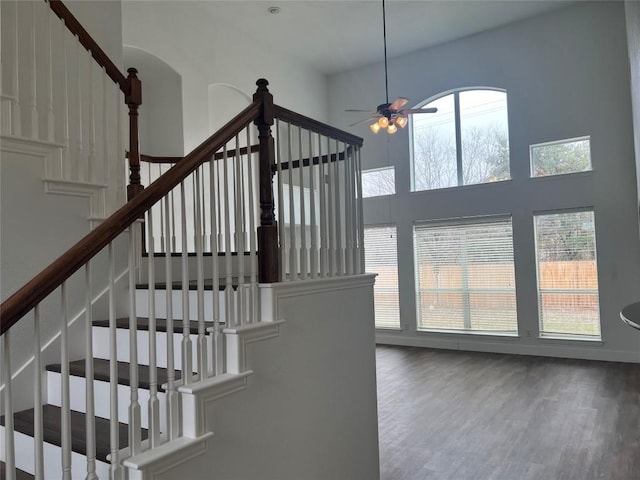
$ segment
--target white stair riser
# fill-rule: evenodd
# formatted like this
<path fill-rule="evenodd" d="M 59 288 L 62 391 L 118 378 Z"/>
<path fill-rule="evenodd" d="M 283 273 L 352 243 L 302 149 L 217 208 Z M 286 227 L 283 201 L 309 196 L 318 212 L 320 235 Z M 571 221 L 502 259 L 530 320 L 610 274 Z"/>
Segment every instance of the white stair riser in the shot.
<path fill-rule="evenodd" d="M 94 381 L 94 406 L 95 416 L 107 419 L 110 418 L 110 386 L 108 382 L 100 381 Z M 70 396 L 71 410 L 86 413 L 85 377 L 70 376 L 70 391 L 74 393 Z M 47 372 L 48 403 L 57 406 L 61 406 L 61 374 L 54 372 Z M 128 423 L 128 410 L 130 402 L 130 387 L 125 385 L 118 385 L 118 421 L 124 423 Z M 148 428 L 148 402 L 150 394 L 149 390 L 138 389 L 141 418 L 142 428 Z M 161 412 L 165 412 L 166 395 L 159 391 L 158 396 Z M 160 428 L 162 432 L 166 431 L 166 415 L 160 415 Z"/>
<path fill-rule="evenodd" d="M 164 282 L 166 278 L 166 261 L 164 257 L 155 257 L 155 269 L 154 273 L 156 282 Z M 173 282 L 182 280 L 182 257 L 171 257 L 172 265 L 171 274 Z M 213 265 L 211 256 L 205 256 L 203 263 L 203 270 L 204 278 L 213 278 Z M 144 256 L 141 260 L 140 273 L 140 281 L 144 282 L 148 282 L 148 257 Z M 218 278 L 224 278 L 227 270 L 226 266 L 227 260 L 224 256 L 218 256 Z M 238 256 L 232 255 L 230 272 L 235 276 L 240 272 Z M 251 272 L 251 257 L 248 255 L 243 255 L 243 272 L 248 276 Z M 191 273 L 197 271 L 197 258 L 194 256 L 188 256 L 188 271 Z M 256 265 L 253 272 L 257 272 L 257 255 L 254 257 Z M 194 278 L 190 275 L 190 279 Z M 155 248 L 158 248 L 158 243 Z"/>
<path fill-rule="evenodd" d="M 149 317 L 149 294 L 147 289 L 136 289 L 136 314 L 140 317 Z M 226 317 L 227 296 L 232 298 L 230 304 L 235 306 L 237 294 L 236 290 L 230 290 L 229 292 L 219 291 L 218 296 L 220 304 L 219 311 L 219 318 L 220 322 L 224 322 Z M 167 290 L 155 290 L 155 300 L 156 318 L 167 318 L 166 300 Z M 172 316 L 174 320 L 183 320 L 182 290 L 172 290 Z M 206 290 L 204 293 L 204 320 L 208 322 L 213 322 L 214 318 L 213 301 L 213 290 Z M 189 320 L 198 320 L 197 290 L 189 290 Z M 249 288 L 245 287 L 245 291 Z"/>
<path fill-rule="evenodd" d="M 93 326 L 93 348 L 94 358 L 103 359 L 110 359 L 109 343 L 109 331 L 108 327 L 99 327 Z M 130 358 L 129 343 L 129 329 L 117 329 L 116 333 L 118 349 L 117 354 L 117 360 L 123 362 L 129 362 Z M 145 330 L 137 330 L 138 365 L 149 365 L 149 332 Z M 157 332 L 155 341 L 156 349 L 157 367 L 167 368 L 167 334 L 164 332 Z M 174 356 L 174 367 L 177 371 L 182 369 L 182 341 L 183 337 L 181 332 L 173 334 Z M 192 344 L 192 360 L 193 370 L 196 371 L 197 361 L 197 335 L 191 334 L 189 337 Z"/>
<path fill-rule="evenodd" d="M 16 468 L 24 471 L 28 473 L 34 474 L 34 442 L 34 438 L 15 431 L 15 452 Z M 44 443 L 43 454 L 44 452 L 44 464 L 45 478 L 48 480 L 62 480 L 61 453 L 61 448 L 52 444 Z M 85 456 L 72 452 L 72 467 L 71 478 L 76 479 L 81 479 L 86 477 L 87 469 Z M 109 479 L 109 464 L 100 461 L 96 461 L 96 472 L 99 478 Z M 3 447 L 0 452 L 0 460 L 5 461 L 5 451 Z M 5 431 L 4 427 L 0 426 L 0 438 L 5 438 Z"/>

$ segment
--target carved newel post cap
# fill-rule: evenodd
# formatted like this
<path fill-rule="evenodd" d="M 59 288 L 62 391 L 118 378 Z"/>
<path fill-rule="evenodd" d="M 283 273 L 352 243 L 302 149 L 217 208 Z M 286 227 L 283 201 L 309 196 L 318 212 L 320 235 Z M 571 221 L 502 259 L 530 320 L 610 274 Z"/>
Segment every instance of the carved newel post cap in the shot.
<path fill-rule="evenodd" d="M 136 77 L 136 75 L 138 72 L 137 68 L 131 67 L 127 69 L 127 73 L 128 72 L 130 77 Z"/>
<path fill-rule="evenodd" d="M 256 85 L 258 86 L 258 90 L 268 90 L 267 87 L 269 84 L 268 80 L 267 80 L 263 78 L 257 80 Z"/>

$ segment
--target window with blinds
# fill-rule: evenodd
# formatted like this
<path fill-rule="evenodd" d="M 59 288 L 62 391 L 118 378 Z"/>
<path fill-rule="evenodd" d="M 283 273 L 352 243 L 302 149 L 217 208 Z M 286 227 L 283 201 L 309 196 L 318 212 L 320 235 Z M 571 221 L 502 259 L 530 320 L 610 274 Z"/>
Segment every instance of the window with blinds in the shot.
<path fill-rule="evenodd" d="M 414 225 L 414 256 L 416 280 L 417 324 L 419 330 L 430 330 L 512 335 L 517 335 L 516 300 L 512 226 L 510 217 L 489 217 L 480 219 L 458 219 Z"/>
<path fill-rule="evenodd" d="M 374 289 L 375 311 L 375 328 L 392 329 L 400 329 L 398 281 L 397 250 L 397 237 L 395 225 L 384 226 L 366 227 L 364 231 L 365 261 L 366 272 L 377 273 Z"/>
<path fill-rule="evenodd" d="M 594 215 L 593 211 L 535 214 L 536 249 L 539 317 L 541 337 L 563 335 L 600 338 L 599 298 L 598 288 Z"/>

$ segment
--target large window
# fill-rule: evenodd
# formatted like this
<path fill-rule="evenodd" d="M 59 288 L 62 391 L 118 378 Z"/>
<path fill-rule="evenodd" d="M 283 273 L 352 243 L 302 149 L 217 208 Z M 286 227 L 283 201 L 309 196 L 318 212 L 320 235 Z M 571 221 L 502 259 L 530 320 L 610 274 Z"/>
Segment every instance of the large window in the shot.
<path fill-rule="evenodd" d="M 391 195 L 395 194 L 395 171 L 394 167 L 384 167 L 382 168 L 366 170 L 362 171 L 362 197 L 366 198 L 378 196 Z"/>
<path fill-rule="evenodd" d="M 397 238 L 395 226 L 376 226 L 374 227 L 366 227 L 364 232 L 365 250 L 365 267 L 367 272 L 377 273 L 374 289 L 375 311 L 375 328 L 400 329 L 397 254 Z"/>
<path fill-rule="evenodd" d="M 421 106 L 426 107 L 436 107 L 439 111 L 434 114 L 421 114 L 412 116 L 412 187 L 414 191 L 435 189 L 505 180 L 510 179 L 507 106 L 507 95 L 503 91 L 487 89 L 455 91 Z"/>
<path fill-rule="evenodd" d="M 577 138 L 539 144 L 530 146 L 531 168 L 531 176 L 536 177 L 563 174 L 572 173 L 591 170 L 590 137 Z"/>
<path fill-rule="evenodd" d="M 414 260 L 415 264 L 418 330 L 444 330 L 517 335 L 515 280 L 511 217 L 489 217 L 481 219 L 457 219 L 441 222 L 414 225 Z"/>
<path fill-rule="evenodd" d="M 552 336 L 563 335 L 600 337 L 599 304 L 594 215 L 591 211 L 543 214 L 535 215 L 537 272 L 538 280 L 538 300 L 540 331 L 542 336 Z"/>

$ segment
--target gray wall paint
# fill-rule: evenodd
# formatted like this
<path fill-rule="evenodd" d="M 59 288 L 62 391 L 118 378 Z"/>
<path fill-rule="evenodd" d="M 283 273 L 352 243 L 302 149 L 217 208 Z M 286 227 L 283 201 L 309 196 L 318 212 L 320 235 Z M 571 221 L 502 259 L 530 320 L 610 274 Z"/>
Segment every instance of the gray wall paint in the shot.
<path fill-rule="evenodd" d="M 636 1 L 626 1 L 625 4 L 628 45 L 630 64 L 631 86 L 631 91 L 633 111 L 634 138 L 635 146 L 636 168 L 638 190 L 639 210 L 638 212 L 640 216 L 640 2 Z M 640 292 L 637 297 L 640 298 Z"/>
<path fill-rule="evenodd" d="M 565 356 L 640 361 L 640 337 L 619 321 L 619 310 L 637 299 L 640 282 L 640 256 L 631 105 L 624 4 L 620 2 L 585 2 L 559 11 L 390 60 L 390 97 L 406 96 L 416 103 L 450 89 L 478 86 L 500 87 L 508 91 L 511 167 L 512 181 L 433 191 L 411 193 L 408 139 L 407 129 L 393 136 L 371 134 L 366 124 L 351 130 L 365 138 L 363 160 L 365 169 L 391 164 L 396 166 L 396 196 L 365 200 L 365 221 L 369 224 L 395 223 L 398 227 L 401 323 L 408 329 L 398 334 L 379 335 L 378 339 L 394 343 Z M 412 222 L 428 219 L 511 213 L 513 217 L 520 339 L 469 335 L 428 334 L 415 332 L 416 317 L 412 247 Z M 602 332 L 602 343 L 538 340 L 536 277 L 532 212 L 573 207 L 594 207 L 596 217 Z M 342 111 L 346 108 L 373 107 L 384 100 L 384 72 L 380 63 L 329 77 L 331 123 L 344 128 L 360 117 Z M 593 172 L 550 178 L 529 179 L 528 145 L 591 134 Z"/>

